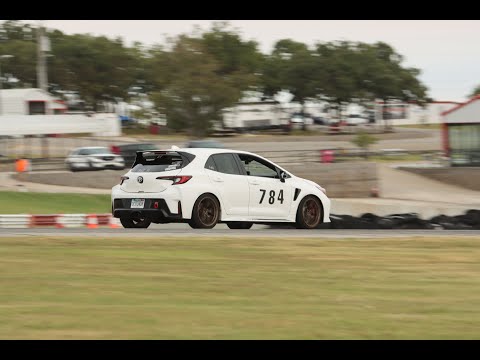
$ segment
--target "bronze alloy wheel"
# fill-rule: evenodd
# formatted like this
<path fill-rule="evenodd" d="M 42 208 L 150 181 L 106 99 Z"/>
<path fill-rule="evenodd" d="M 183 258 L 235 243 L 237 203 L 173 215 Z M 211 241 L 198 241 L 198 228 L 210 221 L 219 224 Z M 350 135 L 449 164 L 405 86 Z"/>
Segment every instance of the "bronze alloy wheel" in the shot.
<path fill-rule="evenodd" d="M 297 228 L 308 229 L 313 229 L 317 227 L 322 221 L 323 215 L 323 209 L 319 199 L 311 195 L 304 198 L 300 203 L 298 208 L 296 222 Z"/>
<path fill-rule="evenodd" d="M 318 203 L 315 199 L 311 198 L 312 199 L 309 199 L 304 203 L 302 211 L 303 211 L 303 215 L 305 224 L 309 227 L 314 227 L 319 224 L 320 216 L 320 207 Z"/>
<path fill-rule="evenodd" d="M 216 225 L 220 218 L 220 214 L 221 210 L 220 205 L 218 199 L 214 195 L 209 193 L 205 193 L 198 198 L 195 203 L 193 209 L 191 218 L 188 223 L 192 228 L 197 229 L 201 228 L 206 229 L 211 229 Z"/>
<path fill-rule="evenodd" d="M 210 227 L 216 224 L 218 219 L 218 210 L 217 205 L 213 198 L 209 197 L 206 197 L 200 201 L 198 205 L 198 211 L 197 209 L 198 218 L 203 228 L 204 227 Z"/>

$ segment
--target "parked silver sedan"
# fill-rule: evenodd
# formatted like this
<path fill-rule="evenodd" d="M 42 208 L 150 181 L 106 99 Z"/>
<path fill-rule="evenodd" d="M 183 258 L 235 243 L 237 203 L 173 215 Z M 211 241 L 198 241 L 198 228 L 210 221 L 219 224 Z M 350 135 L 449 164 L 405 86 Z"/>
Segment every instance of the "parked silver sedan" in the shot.
<path fill-rule="evenodd" d="M 78 148 L 71 151 L 65 160 L 65 164 L 71 171 L 88 170 L 115 169 L 120 170 L 125 169 L 125 162 L 122 156 L 115 154 L 106 147 L 81 147 L 83 148 Z"/>

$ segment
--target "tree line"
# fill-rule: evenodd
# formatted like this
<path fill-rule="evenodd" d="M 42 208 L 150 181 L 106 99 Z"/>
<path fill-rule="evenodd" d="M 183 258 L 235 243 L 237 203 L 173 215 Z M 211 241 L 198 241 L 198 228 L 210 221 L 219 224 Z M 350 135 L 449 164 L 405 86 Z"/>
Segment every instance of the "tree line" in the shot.
<path fill-rule="evenodd" d="M 216 22 L 207 30 L 195 29 L 190 33 L 167 39 L 164 43 L 148 47 L 139 42 L 127 47 L 121 38 L 110 39 L 106 37 L 87 34 L 68 35 L 54 29 L 47 32 L 52 47 L 47 60 L 49 91 L 55 94 L 62 90 L 77 91 L 94 112 L 101 101 L 130 100 L 132 88 L 149 95 L 158 112 L 165 114 L 171 127 L 178 130 L 188 130 L 193 134 L 204 136 L 214 123 L 222 120 L 222 110 L 238 102 L 246 90 L 258 91 L 269 99 L 282 90 L 288 90 L 301 105 L 310 100 L 323 100 L 338 106 L 348 103 L 366 104 L 376 99 L 414 101 L 421 105 L 429 101 L 426 87 L 419 79 L 420 69 L 403 66 L 404 57 L 384 42 L 368 43 L 345 41 L 319 42 L 312 46 L 289 39 L 278 40 L 269 54 L 262 53 L 256 41 L 243 39 L 237 30 L 232 28 L 228 22 Z M 20 80 L 15 83 L 3 81 L 3 88 L 37 86 L 36 71 L 37 46 L 35 26 L 13 20 L 0 23 L 0 55 L 9 54 L 15 57 L 2 59 L 0 64 L 4 80 L 10 76 Z"/>

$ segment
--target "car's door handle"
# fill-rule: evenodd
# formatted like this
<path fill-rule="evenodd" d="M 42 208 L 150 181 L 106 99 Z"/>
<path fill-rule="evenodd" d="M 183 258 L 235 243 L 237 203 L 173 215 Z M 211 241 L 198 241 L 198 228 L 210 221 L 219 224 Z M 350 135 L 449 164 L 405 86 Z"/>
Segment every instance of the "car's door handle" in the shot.
<path fill-rule="evenodd" d="M 223 182 L 224 181 L 223 178 L 222 178 L 218 176 L 214 177 L 213 176 L 213 180 L 217 182 Z"/>
<path fill-rule="evenodd" d="M 251 180 L 249 183 L 252 185 L 259 185 L 259 182 L 256 180 Z"/>

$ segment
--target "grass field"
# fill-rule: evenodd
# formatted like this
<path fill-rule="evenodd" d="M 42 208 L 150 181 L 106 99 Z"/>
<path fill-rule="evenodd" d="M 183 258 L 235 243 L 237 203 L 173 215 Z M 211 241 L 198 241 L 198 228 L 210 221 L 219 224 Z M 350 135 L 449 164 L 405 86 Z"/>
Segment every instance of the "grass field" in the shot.
<path fill-rule="evenodd" d="M 50 193 L 16 192 L 0 191 L 0 214 L 35 214 L 80 213 L 111 213 L 110 202 L 111 204 L 110 195 L 94 194 L 72 194 Z"/>
<path fill-rule="evenodd" d="M 59 239 L 38 236 L 34 238 L 0 238 L 0 339 L 381 339 L 478 339 L 480 335 L 480 238 L 345 239 L 323 240 L 295 239 L 210 239 L 205 237 L 192 239 Z"/>
<path fill-rule="evenodd" d="M 443 124 L 437 123 L 433 124 L 422 124 L 404 125 L 396 125 L 399 127 L 406 128 L 429 129 L 433 129 L 437 130 L 441 129 L 442 125 Z"/>

